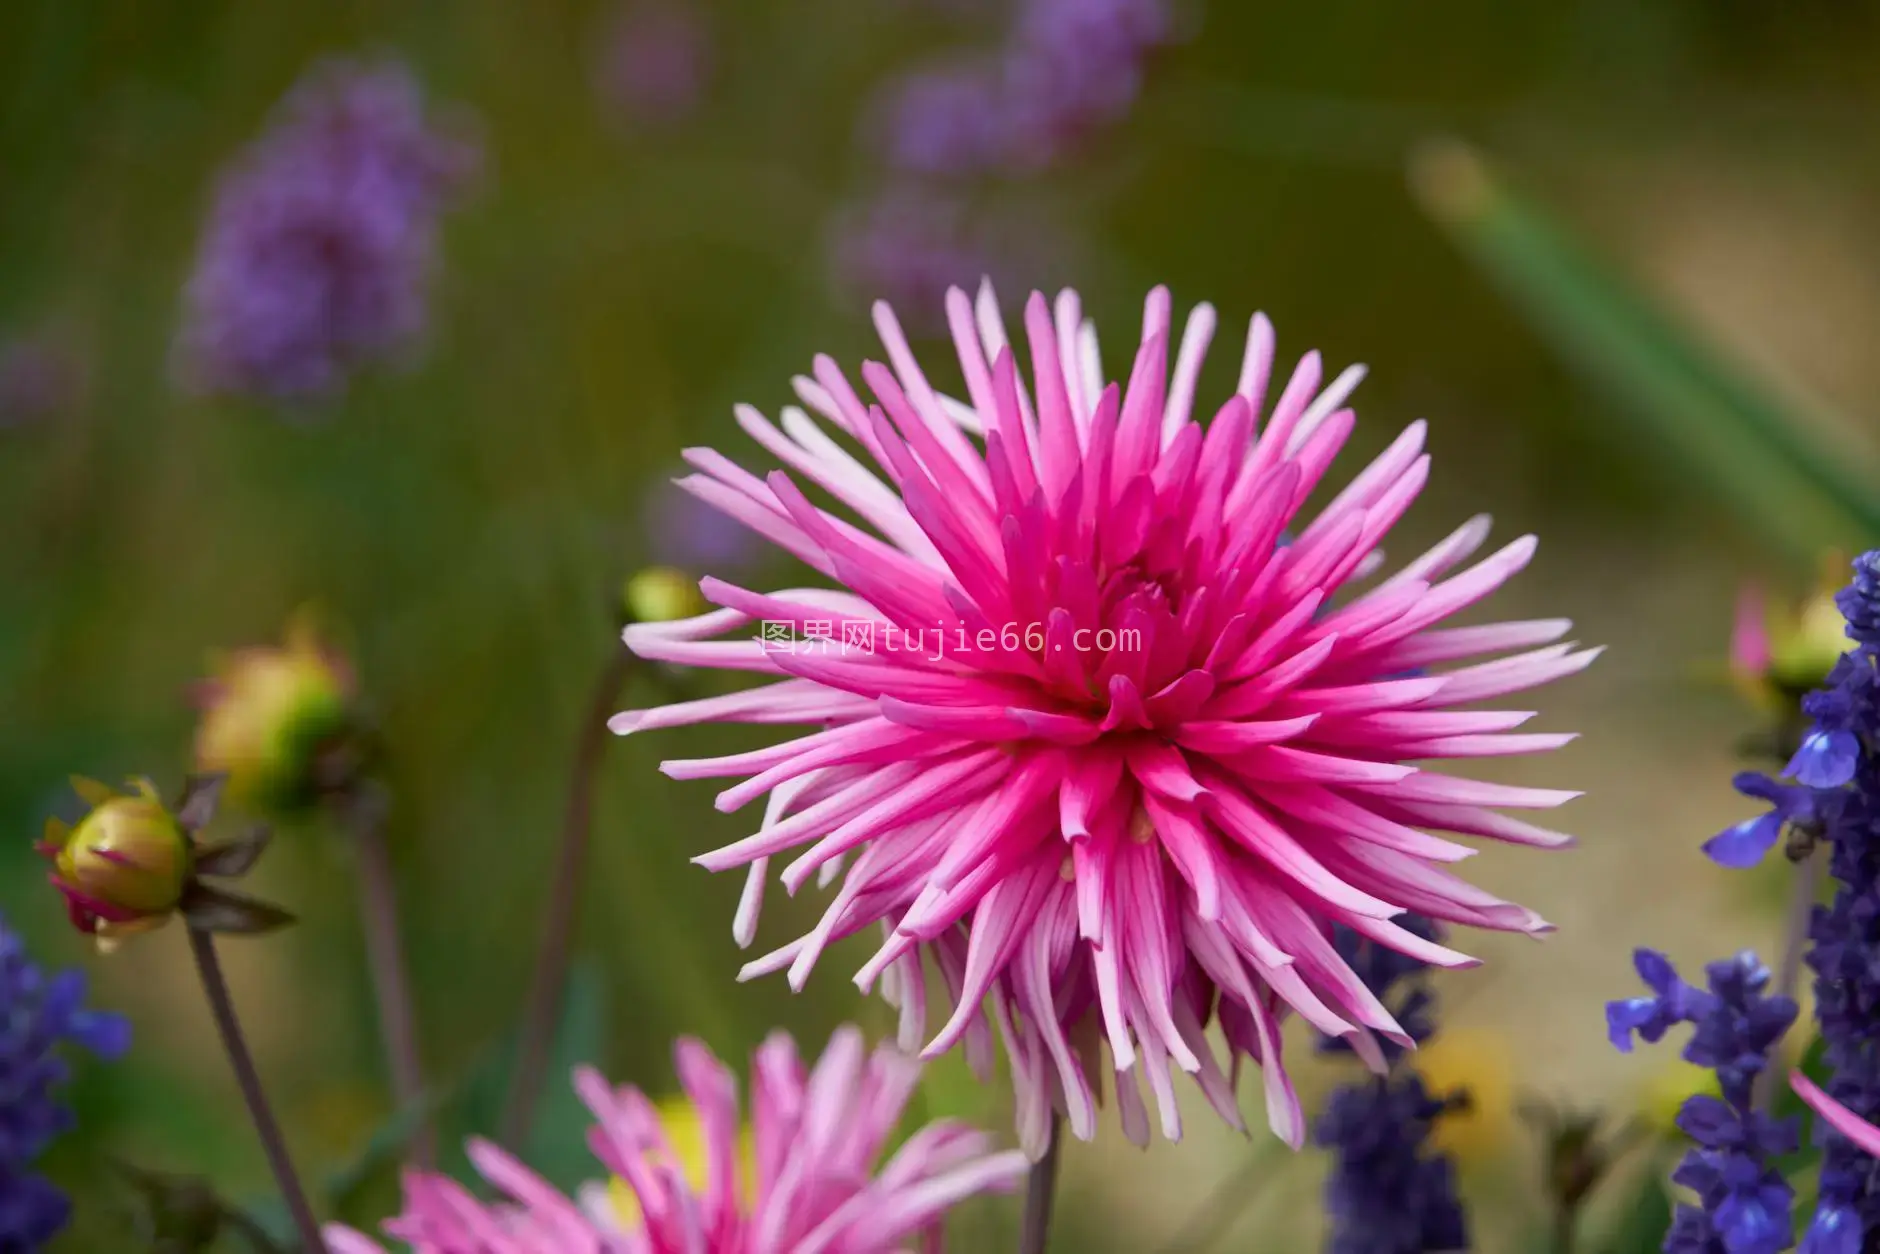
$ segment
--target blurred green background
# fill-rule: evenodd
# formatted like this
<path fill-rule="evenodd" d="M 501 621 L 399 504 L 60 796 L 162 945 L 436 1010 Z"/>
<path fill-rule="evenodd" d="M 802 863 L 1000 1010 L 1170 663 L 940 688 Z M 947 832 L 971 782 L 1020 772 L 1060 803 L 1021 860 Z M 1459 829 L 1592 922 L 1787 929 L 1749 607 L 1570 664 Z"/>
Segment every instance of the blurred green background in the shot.
<path fill-rule="evenodd" d="M 47 963 L 90 966 L 100 1001 L 134 1017 L 138 1046 L 123 1066 L 80 1068 L 81 1127 L 50 1160 L 81 1206 L 63 1250 L 123 1250 L 105 1155 L 210 1176 L 236 1197 L 267 1188 L 175 929 L 100 962 L 68 931 L 29 844 L 72 773 L 181 777 L 192 727 L 184 692 L 214 648 L 271 640 L 294 607 L 315 600 L 341 621 L 390 751 L 395 854 L 430 1071 L 465 1076 L 515 1021 L 579 717 L 613 640 L 610 598 L 622 577 L 657 554 L 644 502 L 691 443 L 764 464 L 730 419 L 735 400 L 773 413 L 819 350 L 852 366 L 874 349 L 864 304 L 829 280 L 828 223 L 887 181 L 859 134 L 880 85 L 946 46 L 990 42 L 998 26 L 883 0 L 706 4 L 714 70 L 698 112 L 677 125 L 625 133 L 596 97 L 591 67 L 613 9 L 588 2 L 244 4 L 203 0 L 16 0 L 0 8 L 0 337 L 53 328 L 84 362 L 86 389 L 66 413 L 0 433 L 0 803 L 11 831 L 1 905 Z M 1516 1091 L 1624 1111 L 1669 1055 L 1622 1060 L 1604 1045 L 1600 1002 L 1630 990 L 1627 951 L 1648 942 L 1689 963 L 1775 936 L 1782 873 L 1731 877 L 1702 861 L 1696 843 L 1743 812 L 1727 790 L 1735 741 L 1755 720 L 1717 680 L 1739 579 L 1800 591 L 1816 546 L 1861 547 L 1861 516 L 1754 452 L 1730 458 L 1729 414 L 1746 386 L 1863 480 L 1880 328 L 1880 7 L 1841 0 L 1301 5 L 1194 4 L 1192 37 L 1154 57 L 1136 110 L 1051 171 L 971 187 L 974 204 L 1033 222 L 1047 279 L 1076 283 L 1117 356 L 1153 283 L 1217 306 L 1227 327 L 1202 395 L 1224 395 L 1245 316 L 1267 310 L 1288 360 L 1310 347 L 1371 366 L 1347 472 L 1418 416 L 1431 418 L 1435 477 L 1391 551 L 1403 558 L 1477 510 L 1544 545 L 1495 617 L 1568 614 L 1611 651 L 1591 673 L 1541 697 L 1548 727 L 1587 733 L 1569 750 L 1503 774 L 1588 790 L 1561 821 L 1584 838 L 1574 852 L 1489 851 L 1475 876 L 1561 925 L 1545 943 L 1466 937 L 1490 965 L 1445 985 L 1472 1071 L 1492 1094 L 1465 1165 L 1483 1250 L 1517 1250 L 1536 1216 L 1536 1152 L 1507 1109 Z M 489 170 L 468 206 L 447 220 L 427 355 L 413 371 L 364 376 L 332 411 L 290 421 L 264 404 L 188 400 L 169 386 L 175 315 L 216 171 L 312 60 L 357 51 L 405 57 L 436 100 L 478 117 Z M 813 1044 L 844 1018 L 880 1031 L 886 1012 L 850 987 L 853 951 L 831 955 L 802 997 L 774 977 L 738 987 L 729 924 L 742 876 L 708 876 L 687 858 L 746 832 L 710 807 L 711 786 L 666 782 L 656 762 L 750 739 L 707 730 L 639 736 L 609 745 L 579 943 L 605 985 L 604 1069 L 663 1092 L 673 1035 L 693 1032 L 733 1059 L 779 1024 Z M 238 997 L 308 1173 L 346 1162 L 387 1110 L 344 848 L 312 825 L 278 839 L 258 883 L 305 920 L 282 938 L 226 946 Z M 1191 1139 L 1142 1154 L 1107 1138 L 1070 1151 L 1060 1250 L 1160 1249 L 1224 1179 L 1250 1180 L 1216 1249 L 1294 1252 L 1316 1242 L 1316 1163 L 1239 1141 L 1197 1114 Z M 1716 394 L 1651 386 L 1677 354 L 1616 321 L 1644 363 L 1629 373 L 1582 352 L 1612 312 L 1535 258 L 1536 243 L 1433 220 L 1409 189 L 1406 161 L 1434 136 L 1462 136 L 1603 267 L 1733 365 Z M 963 1209 L 961 1249 L 992 1248 L 1017 1206 L 998 1200 Z M 769 907 L 759 948 L 793 936 L 813 900 Z M 1007 1127 L 1003 1113 L 949 1076 L 933 1097 Z M 363 1220 L 390 1204 L 384 1180 L 354 1199 Z M 1299 1047 L 1307 1089 L 1328 1082 Z"/>

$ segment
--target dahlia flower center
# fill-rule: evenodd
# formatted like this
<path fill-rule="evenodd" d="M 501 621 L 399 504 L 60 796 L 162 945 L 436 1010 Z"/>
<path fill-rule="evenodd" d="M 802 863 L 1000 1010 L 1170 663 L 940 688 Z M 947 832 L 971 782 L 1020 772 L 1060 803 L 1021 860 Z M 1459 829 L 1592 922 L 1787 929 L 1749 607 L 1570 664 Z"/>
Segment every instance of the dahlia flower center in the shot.
<path fill-rule="evenodd" d="M 1100 585 L 1100 601 L 1104 625 L 1119 628 L 1124 611 L 1132 607 L 1178 615 L 1183 605 L 1183 589 L 1180 576 L 1173 572 L 1161 573 L 1151 570 L 1138 558 L 1107 572 Z"/>

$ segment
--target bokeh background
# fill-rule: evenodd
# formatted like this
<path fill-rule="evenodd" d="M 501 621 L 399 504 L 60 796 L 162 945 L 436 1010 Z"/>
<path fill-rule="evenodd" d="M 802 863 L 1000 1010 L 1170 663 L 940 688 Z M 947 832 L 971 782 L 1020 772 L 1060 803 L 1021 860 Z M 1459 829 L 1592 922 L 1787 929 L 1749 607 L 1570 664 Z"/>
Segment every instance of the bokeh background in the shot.
<path fill-rule="evenodd" d="M 1861 518 L 1783 480 L 1773 459 L 1719 457 L 1733 413 L 1776 413 L 1858 482 L 1869 467 L 1880 326 L 1880 10 L 1851 0 L 1380 4 L 1183 3 L 1141 63 L 1140 91 L 1045 161 L 989 173 L 908 175 L 881 141 L 894 91 L 914 72 L 1006 40 L 1015 3 L 718 0 L 659 14 L 582 1 L 252 5 L 218 0 L 17 0 L 0 7 L 0 344 L 14 347 L 0 410 L 0 812 L 8 829 L 0 906 L 48 964 L 90 967 L 100 1002 L 131 1014 L 138 1044 L 123 1065 L 79 1068 L 80 1126 L 49 1162 L 80 1203 L 63 1250 L 126 1249 L 110 1157 L 207 1176 L 236 1198 L 268 1185 L 174 929 L 100 961 L 68 930 L 29 845 L 46 813 L 70 808 L 65 775 L 181 777 L 195 717 L 184 696 L 212 649 L 269 640 L 308 601 L 340 620 L 388 750 L 392 839 L 430 1071 L 469 1084 L 517 1018 L 578 725 L 614 638 L 619 583 L 648 562 L 690 560 L 710 532 L 661 488 L 693 443 L 759 458 L 730 418 L 737 400 L 774 414 L 817 351 L 852 365 L 874 349 L 866 300 L 890 295 L 913 324 L 931 324 L 939 280 L 1075 283 L 1118 354 L 1153 283 L 1221 310 L 1229 347 L 1256 308 L 1273 316 L 1285 359 L 1317 346 L 1333 368 L 1368 362 L 1348 469 L 1426 416 L 1436 473 L 1392 548 L 1406 556 L 1478 510 L 1543 539 L 1538 561 L 1491 607 L 1499 617 L 1568 615 L 1609 653 L 1590 672 L 1539 695 L 1546 726 L 1584 739 L 1507 777 L 1586 790 L 1561 821 L 1583 837 L 1575 851 L 1488 850 L 1475 877 L 1560 925 L 1545 942 L 1466 937 L 1489 964 L 1444 984 L 1449 1041 L 1428 1065 L 1476 1082 L 1479 1114 L 1457 1136 L 1483 1251 L 1522 1250 L 1540 1215 L 1538 1144 L 1512 1112 L 1522 1095 L 1625 1117 L 1672 1051 L 1622 1058 L 1605 1044 L 1601 1002 L 1630 991 L 1629 948 L 1649 942 L 1688 964 L 1777 937 L 1785 872 L 1725 873 L 1696 846 L 1745 812 L 1728 781 L 1755 715 L 1722 681 L 1733 597 L 1746 577 L 1786 595 L 1811 584 L 1817 548 L 1862 546 Z M 305 70 L 325 56 L 394 56 L 483 147 L 482 173 L 444 225 L 422 350 L 400 369 L 367 369 L 319 405 L 196 395 L 176 385 L 177 320 L 218 174 Z M 729 921 L 742 876 L 708 876 L 687 858 L 745 832 L 656 762 L 744 740 L 718 729 L 611 742 L 578 941 L 604 1012 L 595 1062 L 656 1092 L 671 1086 L 670 1038 L 692 1032 L 734 1059 L 779 1024 L 812 1041 L 849 1018 L 879 1032 L 886 1011 L 855 996 L 836 953 L 800 997 L 775 978 L 737 987 Z M 388 1112 L 344 842 L 316 822 L 282 832 L 258 881 L 304 920 L 281 938 L 226 946 L 239 1000 L 310 1175 L 346 1164 Z M 1158 1250 L 1227 1197 L 1202 1251 L 1314 1249 L 1321 1163 L 1197 1119 L 1180 1146 L 1073 1145 L 1057 1250 Z M 1003 1248 L 1017 1207 L 995 1200 L 959 1213 L 961 1249 Z M 943 1068 L 928 1101 L 1005 1125 L 996 1100 Z M 1622 314 L 1643 304 L 1696 346 L 1696 366 Z M 808 900 L 769 908 L 760 945 L 813 916 Z M 368 1220 L 394 1199 L 383 1172 L 346 1202 Z M 1231 350 L 1204 375 L 1203 396 L 1226 394 Z M 1296 1047 L 1310 1093 L 1338 1080 Z M 1448 136 L 1473 145 L 1485 167 L 1427 145 Z M 784 567 L 732 551 L 765 579 Z M 626 704 L 660 699 L 643 675 Z"/>

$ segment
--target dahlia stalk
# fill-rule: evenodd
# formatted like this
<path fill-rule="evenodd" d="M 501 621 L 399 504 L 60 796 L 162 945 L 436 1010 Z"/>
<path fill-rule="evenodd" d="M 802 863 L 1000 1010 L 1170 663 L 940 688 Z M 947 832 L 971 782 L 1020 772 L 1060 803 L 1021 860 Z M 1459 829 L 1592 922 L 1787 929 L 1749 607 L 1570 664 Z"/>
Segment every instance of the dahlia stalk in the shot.
<path fill-rule="evenodd" d="M 1150 1120 L 1135 1079 L 1146 1076 L 1165 1136 L 1181 1134 L 1169 1063 L 1194 1076 L 1221 1118 L 1241 1128 L 1232 1079 L 1243 1056 L 1262 1063 L 1270 1125 L 1296 1147 L 1306 1128 L 1280 1053 L 1280 1018 L 1291 1010 L 1383 1069 L 1383 1040 L 1409 1045 L 1409 1035 L 1333 947 L 1332 924 L 1440 968 L 1476 962 L 1394 923 L 1406 909 L 1447 922 L 1538 934 L 1549 927 L 1536 913 L 1477 889 L 1445 868 L 1475 851 L 1428 829 L 1552 848 L 1570 838 L 1494 810 L 1551 808 L 1578 794 L 1453 777 L 1411 762 L 1550 751 L 1571 736 L 1514 732 L 1531 713 L 1447 708 L 1503 696 L 1584 669 L 1598 652 L 1563 643 L 1564 619 L 1440 627 L 1528 564 L 1536 542 L 1527 536 L 1460 570 L 1489 533 L 1480 516 L 1386 579 L 1340 595 L 1381 566 L 1377 545 L 1418 496 L 1430 470 L 1418 421 L 1303 526 L 1295 519 L 1351 432 L 1355 366 L 1325 385 L 1317 352 L 1304 357 L 1261 424 L 1275 353 L 1271 324 L 1253 318 L 1237 387 L 1206 427 L 1194 420 L 1196 381 L 1217 319 L 1205 304 L 1188 316 L 1170 376 L 1171 296 L 1153 291 L 1127 384 L 1106 383 L 1095 332 L 1074 292 L 1032 297 L 1023 317 L 1033 370 L 1025 382 L 989 285 L 973 301 L 955 289 L 945 303 L 968 399 L 943 397 L 922 371 L 891 310 L 874 308 L 889 363 L 862 366 L 869 403 L 828 356 L 795 386 L 808 410 L 785 408 L 780 428 L 749 406 L 737 410 L 742 428 L 794 472 L 757 477 L 712 449 L 689 449 L 686 487 L 841 586 L 762 593 L 707 577 L 700 589 L 720 609 L 692 620 L 628 628 L 626 643 L 645 659 L 758 673 L 778 681 L 743 692 L 616 715 L 618 733 L 708 722 L 814 725 L 814 732 L 748 753 L 663 764 L 671 778 L 747 777 L 716 799 L 727 813 L 768 797 L 758 832 L 695 860 L 710 870 L 749 869 L 733 934 L 750 944 L 773 857 L 801 850 L 780 876 L 792 894 L 811 878 L 841 886 L 813 931 L 744 968 L 743 978 L 783 969 L 800 989 L 829 943 L 878 923 L 886 940 L 855 978 L 899 1006 L 901 1039 L 930 1058 L 960 1043 L 983 1069 L 996 1023 L 1012 1062 L 1024 1148 L 1042 1155 L 1060 1113 L 1079 1139 L 1094 1136 L 1102 1070 L 1112 1072 L 1124 1130 L 1144 1143 Z M 937 972 L 953 1011 L 928 1040 L 928 980 Z M 1203 1031 L 1217 1016 L 1230 1054 L 1225 1069 Z M 853 518 L 811 502 L 803 486 L 820 488 Z M 1430 666 L 1523 650 L 1429 674 Z"/>

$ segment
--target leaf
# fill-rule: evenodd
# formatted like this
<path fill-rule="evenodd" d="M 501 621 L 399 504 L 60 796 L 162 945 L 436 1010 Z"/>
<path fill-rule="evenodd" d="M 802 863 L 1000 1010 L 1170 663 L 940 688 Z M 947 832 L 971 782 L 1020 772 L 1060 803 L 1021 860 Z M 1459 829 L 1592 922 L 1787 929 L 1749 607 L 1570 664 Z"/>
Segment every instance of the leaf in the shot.
<path fill-rule="evenodd" d="M 1661 1156 L 1642 1171 L 1631 1196 L 1616 1212 L 1612 1226 L 1596 1247 L 1600 1254 L 1659 1254 L 1672 1221 L 1673 1207 L 1665 1173 L 1666 1164 Z"/>
<path fill-rule="evenodd" d="M 196 854 L 194 863 L 197 873 L 224 878 L 235 878 L 247 874 L 260 859 L 272 836 L 271 829 L 263 824 L 252 828 L 229 841 L 205 848 Z"/>
<path fill-rule="evenodd" d="M 1502 184 L 1478 155 L 1461 144 L 1446 142 L 1420 153 L 1412 165 L 1412 183 L 1421 204 L 1572 367 L 1626 406 L 1676 459 L 1678 472 L 1699 474 L 1755 528 L 1806 560 L 1853 532 L 1880 537 L 1880 493 L 1873 491 L 1872 458 L 1827 439 L 1821 425 L 1776 399 L 1721 353 L 1705 345 L 1582 249 L 1543 209 Z"/>
<path fill-rule="evenodd" d="M 322 1185 L 331 1211 L 344 1212 L 353 1197 L 381 1172 L 400 1163 L 406 1146 L 425 1119 L 447 1106 L 458 1085 L 441 1093 L 428 1094 L 421 1100 L 393 1113 L 370 1133 L 353 1158 L 327 1174 Z"/>
<path fill-rule="evenodd" d="M 181 903 L 181 911 L 190 927 L 200 931 L 239 935 L 259 935 L 296 923 L 295 916 L 278 907 L 251 897 L 195 882 L 189 887 Z"/>
<path fill-rule="evenodd" d="M 533 1171 L 559 1188 L 572 1192 L 579 1184 L 595 1177 L 598 1167 L 587 1144 L 587 1131 L 594 1118 L 573 1092 L 570 1074 L 576 1066 L 599 1061 L 605 1046 L 605 984 L 599 967 L 590 961 L 578 961 L 572 965 L 533 1123 L 520 1155 Z M 499 1050 L 492 1051 L 491 1065 L 479 1068 L 467 1082 L 457 1124 L 458 1135 L 447 1138 L 445 1170 L 472 1188 L 480 1178 L 470 1165 L 461 1145 L 471 1137 L 494 1138 L 498 1132 L 518 1049 L 519 1028 L 508 1033 Z"/>
<path fill-rule="evenodd" d="M 225 772 L 210 775 L 190 776 L 186 781 L 176 811 L 177 821 L 187 830 L 193 833 L 203 828 L 215 817 L 227 779 Z"/>
<path fill-rule="evenodd" d="M 588 1145 L 587 1132 L 594 1118 L 573 1090 L 571 1075 L 575 1067 L 599 1062 L 606 1044 L 605 983 L 600 969 L 591 962 L 581 962 L 572 968 L 541 1094 L 523 1156 L 542 1177 L 568 1193 L 596 1174 L 596 1164 Z"/>

